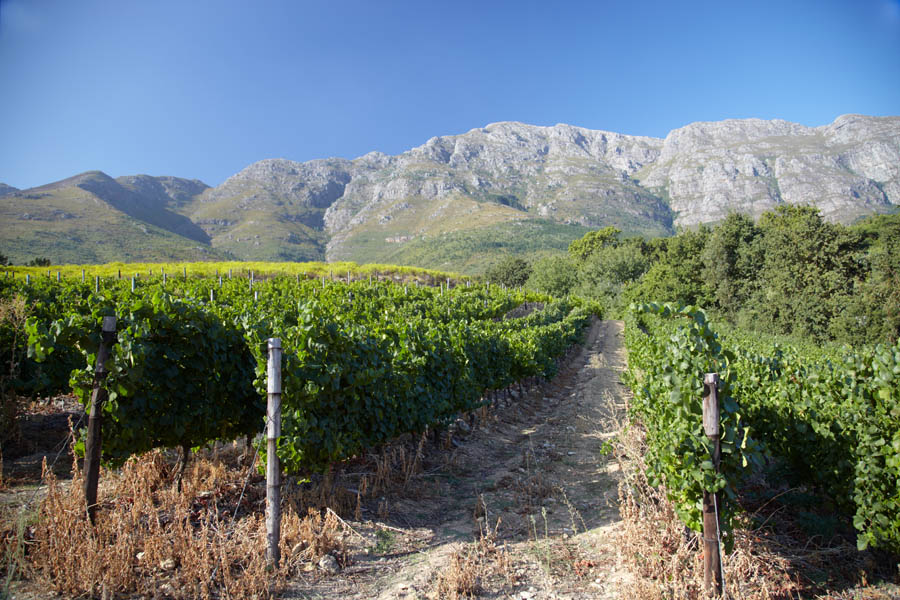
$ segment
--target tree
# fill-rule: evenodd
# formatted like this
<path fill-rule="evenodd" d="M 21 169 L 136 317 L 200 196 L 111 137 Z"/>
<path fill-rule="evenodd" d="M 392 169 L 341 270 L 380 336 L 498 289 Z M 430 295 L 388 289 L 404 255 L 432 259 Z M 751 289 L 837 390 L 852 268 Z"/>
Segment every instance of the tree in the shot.
<path fill-rule="evenodd" d="M 540 259 L 534 264 L 533 271 L 527 282 L 527 287 L 532 289 L 559 297 L 569 294 L 577 283 L 576 266 L 571 259 L 565 256 L 556 255 Z"/>
<path fill-rule="evenodd" d="M 843 312 L 851 300 L 855 280 L 864 274 L 862 257 L 864 248 L 861 235 L 840 225 L 832 224 L 823 220 L 817 208 L 802 206 L 782 205 L 763 215 L 758 224 L 761 235 L 761 250 L 765 255 L 759 275 L 759 286 L 750 302 L 751 318 L 759 325 L 767 326 L 775 332 L 824 340 L 830 337 L 829 330 L 834 318 Z"/>
<path fill-rule="evenodd" d="M 506 256 L 497 263 L 486 270 L 484 276 L 486 280 L 496 283 L 502 284 L 508 287 L 520 287 L 525 285 L 532 273 L 532 266 L 525 260 L 521 258 L 513 256 Z"/>
<path fill-rule="evenodd" d="M 577 261 L 582 262 L 600 249 L 617 243 L 617 236 L 622 232 L 613 226 L 609 226 L 599 230 L 588 232 L 585 236 L 570 243 L 568 250 L 570 256 Z"/>
<path fill-rule="evenodd" d="M 6 266 L 9 264 L 9 260 L 7 256 L 3 254 L 0 254 L 0 266 Z"/>
<path fill-rule="evenodd" d="M 703 265 L 701 257 L 711 230 L 705 226 L 701 226 L 696 230 L 682 230 L 675 237 L 667 238 L 664 247 L 660 243 L 653 244 L 653 251 L 659 253 L 660 259 L 652 265 L 636 284 L 628 287 L 626 293 L 627 301 L 675 302 L 705 306 L 712 300 L 709 289 L 703 279 Z"/>
<path fill-rule="evenodd" d="M 49 258 L 43 257 L 38 257 L 31 260 L 26 266 L 39 267 L 43 267 L 50 266 L 51 262 Z"/>
<path fill-rule="evenodd" d="M 727 315 L 733 317 L 749 298 L 755 289 L 757 282 L 756 277 L 762 266 L 764 257 L 760 243 L 761 233 L 750 216 L 742 214 L 731 214 L 713 230 L 701 256 L 703 267 L 703 277 L 715 304 Z"/>

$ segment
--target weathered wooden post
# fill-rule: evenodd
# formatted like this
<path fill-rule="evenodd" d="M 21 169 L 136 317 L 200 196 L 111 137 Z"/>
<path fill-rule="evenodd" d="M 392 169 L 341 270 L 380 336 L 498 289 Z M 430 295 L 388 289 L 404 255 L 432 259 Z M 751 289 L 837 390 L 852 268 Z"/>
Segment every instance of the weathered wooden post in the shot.
<path fill-rule="evenodd" d="M 85 269 L 82 269 L 82 283 L 85 283 L 86 279 L 85 273 Z"/>
<path fill-rule="evenodd" d="M 212 288 L 210 288 L 209 293 L 210 298 L 210 302 L 211 304 L 214 300 L 214 289 Z"/>
<path fill-rule="evenodd" d="M 706 591 L 713 591 L 716 597 L 722 596 L 723 587 L 719 538 L 718 505 L 718 495 L 704 490 L 703 499 L 703 531 L 704 583 Z M 717 393 L 717 387 L 719 379 L 717 373 L 707 373 L 704 380 L 705 394 L 703 398 L 703 426 L 706 436 L 713 442 L 713 446 L 711 459 L 716 472 L 718 472 L 720 460 L 720 410 Z"/>
<path fill-rule="evenodd" d="M 84 482 L 84 491 L 88 515 L 92 525 L 95 521 L 96 505 L 102 442 L 102 408 L 109 395 L 103 384 L 107 374 L 105 363 L 108 359 L 116 339 L 116 316 L 103 317 L 102 325 L 101 342 L 97 356 L 94 376 L 87 436 L 85 445 Z"/>
<path fill-rule="evenodd" d="M 26 274 L 26 284 L 30 284 L 30 274 Z"/>
<path fill-rule="evenodd" d="M 349 284 L 351 281 L 351 272 L 348 268 L 347 275 L 347 283 Z"/>
<path fill-rule="evenodd" d="M 134 292 L 135 290 L 135 280 L 136 274 L 134 278 L 133 276 L 131 279 L 131 292 Z"/>
<path fill-rule="evenodd" d="M 95 293 L 98 293 L 99 291 L 99 282 L 100 278 L 99 275 L 97 276 L 95 276 Z"/>
<path fill-rule="evenodd" d="M 280 559 L 280 522 L 281 518 L 280 507 L 280 466 L 277 454 L 277 440 L 281 432 L 280 414 L 281 396 L 281 357 L 282 353 L 281 340 L 277 338 L 269 338 L 268 343 L 267 384 L 267 484 L 266 488 L 267 508 L 266 522 L 267 540 L 267 562 L 276 566 Z"/>
<path fill-rule="evenodd" d="M 186 266 L 183 266 L 183 277 L 186 281 L 187 278 L 186 271 Z"/>
<path fill-rule="evenodd" d="M 57 271 L 57 275 L 56 279 L 58 284 L 61 280 L 61 276 L 60 271 Z"/>

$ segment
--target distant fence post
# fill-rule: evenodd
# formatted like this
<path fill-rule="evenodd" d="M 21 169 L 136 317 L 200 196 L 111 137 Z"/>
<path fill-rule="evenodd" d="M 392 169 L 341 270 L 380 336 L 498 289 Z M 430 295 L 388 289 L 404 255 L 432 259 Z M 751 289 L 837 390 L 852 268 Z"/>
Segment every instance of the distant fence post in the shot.
<path fill-rule="evenodd" d="M 704 490 L 703 499 L 703 531 L 704 583 L 706 591 L 713 591 L 716 597 L 722 596 L 723 584 L 719 539 L 718 495 Z M 715 471 L 718 472 L 720 460 L 720 410 L 717 392 L 719 378 L 717 373 L 706 373 L 704 380 L 705 393 L 703 399 L 703 423 L 704 433 L 713 443 L 712 460 Z"/>
<path fill-rule="evenodd" d="M 280 559 L 280 551 L 279 547 L 281 514 L 280 507 L 280 466 L 277 454 L 277 446 L 276 442 L 281 432 L 281 417 L 280 413 L 281 399 L 281 357 L 282 353 L 281 340 L 277 338 L 269 338 L 268 343 L 267 384 L 267 420 L 267 482 L 266 486 L 267 510 L 266 520 L 267 540 L 267 561 L 276 566 Z"/>
<path fill-rule="evenodd" d="M 103 384 L 107 374 L 105 363 L 108 359 L 116 339 L 116 316 L 103 318 L 102 326 L 101 341 L 97 356 L 94 376 L 87 436 L 85 448 L 84 478 L 84 490 L 88 515 L 92 524 L 94 523 L 97 503 L 97 493 L 102 442 L 102 407 L 108 397 L 108 393 Z"/>

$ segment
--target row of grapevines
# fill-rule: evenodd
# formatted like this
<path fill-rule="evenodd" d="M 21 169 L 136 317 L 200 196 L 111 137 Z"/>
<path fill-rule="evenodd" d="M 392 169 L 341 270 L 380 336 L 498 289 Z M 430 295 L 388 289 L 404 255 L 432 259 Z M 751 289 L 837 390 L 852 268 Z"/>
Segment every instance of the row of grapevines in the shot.
<path fill-rule="evenodd" d="M 5 282 L 2 294 L 23 293 L 35 309 L 27 327 L 38 389 L 60 389 L 62 374 L 86 403 L 99 339 L 99 323 L 104 315 L 119 316 L 119 341 L 108 366 L 110 401 L 104 408 L 104 455 L 115 462 L 155 446 L 196 446 L 214 439 L 229 439 L 259 430 L 263 413 L 266 337 L 282 337 L 284 350 L 283 434 L 278 450 L 289 470 L 316 469 L 407 432 L 417 432 L 477 406 L 484 390 L 500 388 L 526 376 L 553 374 L 558 356 L 577 339 L 591 312 L 570 302 L 556 302 L 512 325 L 500 317 L 526 299 L 524 294 L 477 286 L 460 286 L 451 290 L 362 282 L 348 285 L 322 281 L 279 278 L 250 286 L 247 280 L 186 279 L 140 281 L 132 291 L 130 281 L 104 281 L 97 290 L 92 283 L 36 281 L 28 285 Z"/>
<path fill-rule="evenodd" d="M 829 358 L 830 353 L 801 352 L 789 346 L 763 344 L 758 337 L 732 334 L 725 342 L 735 350 L 734 368 L 738 375 L 737 394 L 760 439 L 764 441 L 768 453 L 786 462 L 794 477 L 820 488 L 834 499 L 839 507 L 852 514 L 860 549 L 870 545 L 900 552 L 900 384 L 900 343 L 846 351 L 840 359 Z"/>
<path fill-rule="evenodd" d="M 861 549 L 869 545 L 900 551 L 900 362 L 900 344 L 847 351 L 837 360 L 832 351 L 801 351 L 786 345 L 769 343 L 757 336 L 732 332 L 722 340 L 710 329 L 699 310 L 638 306 L 631 312 L 626 339 L 629 349 L 630 377 L 635 393 L 634 409 L 648 429 L 648 469 L 666 474 L 655 480 L 666 485 L 687 523 L 696 527 L 696 513 L 690 506 L 699 500 L 699 488 L 683 485 L 692 465 L 706 458 L 701 426 L 699 381 L 705 371 L 720 371 L 730 403 L 725 405 L 723 425 L 727 434 L 728 406 L 752 435 L 741 445 L 755 449 L 754 438 L 763 454 L 787 465 L 792 476 L 829 494 L 853 519 Z M 744 471 L 740 469 L 725 474 L 726 490 L 738 484 Z M 683 411 L 672 407 L 673 400 L 686 392 L 692 395 Z M 659 316 L 687 316 L 687 322 L 679 323 Z M 671 456 L 674 452 L 693 453 L 693 458 Z M 708 478 L 703 487 L 713 489 Z M 669 443 L 675 437 L 682 445 Z M 686 476 L 675 472 L 686 468 Z"/>
<path fill-rule="evenodd" d="M 702 311 L 693 307 L 674 307 L 670 305 L 646 304 L 632 307 L 627 317 L 625 341 L 628 349 L 629 367 L 625 377 L 634 393 L 630 409 L 646 428 L 647 453 L 645 458 L 648 478 L 652 484 L 664 486 L 681 520 L 692 529 L 700 531 L 702 527 L 702 500 L 704 491 L 723 492 L 727 500 L 734 500 L 737 485 L 748 472 L 750 464 L 759 462 L 759 446 L 752 436 L 746 418 L 735 399 L 734 390 L 736 378 L 730 367 L 731 355 L 723 349 Z M 719 373 L 720 435 L 721 457 L 718 472 L 713 468 L 711 442 L 704 433 L 702 422 L 702 399 L 704 391 L 704 374 L 712 372 Z M 730 548 L 735 502 L 725 502 L 721 513 L 726 546 Z"/>

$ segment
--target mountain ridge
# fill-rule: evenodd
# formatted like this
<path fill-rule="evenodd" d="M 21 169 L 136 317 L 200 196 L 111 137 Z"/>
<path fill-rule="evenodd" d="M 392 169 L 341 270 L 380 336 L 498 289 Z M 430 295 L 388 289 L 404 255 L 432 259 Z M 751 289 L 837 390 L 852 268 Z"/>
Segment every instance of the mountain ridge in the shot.
<path fill-rule="evenodd" d="M 468 240 L 487 262 L 506 251 L 519 252 L 522 245 L 508 243 L 511 232 L 528 230 L 537 249 L 545 239 L 550 249 L 560 249 L 587 230 L 612 225 L 630 234 L 670 235 L 676 227 L 719 221 L 733 211 L 756 216 L 782 203 L 815 205 L 830 220 L 850 222 L 864 215 L 895 211 L 900 203 L 900 118 L 847 114 L 826 125 L 810 127 L 782 120 L 742 119 L 689 123 L 658 139 L 566 125 L 538 126 L 512 121 L 495 122 L 460 134 L 432 137 L 423 144 L 394 156 L 375 151 L 353 159 L 329 158 L 300 162 L 283 159 L 264 159 L 251 164 L 213 188 L 198 180 L 140 175 L 113 178 L 95 171 L 24 191 L 0 185 L 0 217 L 4 222 L 14 214 L 9 205 L 41 200 L 33 196 L 53 196 L 64 205 L 84 192 L 124 214 L 217 255 L 258 260 L 354 260 L 361 262 L 426 259 L 431 267 L 454 267 L 460 263 L 434 264 L 442 239 Z"/>

